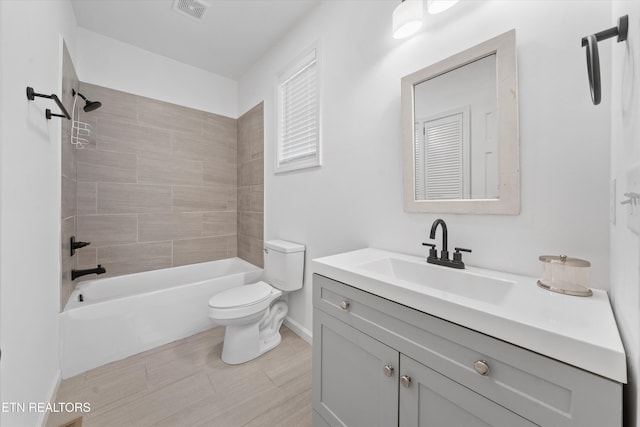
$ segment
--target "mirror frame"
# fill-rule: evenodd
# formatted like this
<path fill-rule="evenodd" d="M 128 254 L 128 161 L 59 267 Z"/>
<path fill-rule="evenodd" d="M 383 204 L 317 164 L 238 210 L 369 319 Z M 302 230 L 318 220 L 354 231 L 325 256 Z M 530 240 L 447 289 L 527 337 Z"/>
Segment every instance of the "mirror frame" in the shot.
<path fill-rule="evenodd" d="M 480 214 L 519 214 L 520 210 L 519 140 L 518 125 L 518 98 L 515 29 L 513 29 L 425 68 L 403 77 L 401 83 L 403 166 L 404 170 L 404 208 L 406 212 Z M 497 109 L 498 124 L 497 131 L 499 162 L 499 199 L 458 199 L 436 200 L 415 200 L 414 113 L 414 87 L 423 82 L 463 66 L 492 54 L 496 55 Z"/>

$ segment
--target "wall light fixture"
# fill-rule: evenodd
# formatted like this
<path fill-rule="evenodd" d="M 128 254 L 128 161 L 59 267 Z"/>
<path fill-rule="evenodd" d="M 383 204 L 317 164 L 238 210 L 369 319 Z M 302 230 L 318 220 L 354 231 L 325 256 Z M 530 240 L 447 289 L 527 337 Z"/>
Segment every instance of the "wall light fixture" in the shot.
<path fill-rule="evenodd" d="M 433 14 L 440 13 L 448 9 L 456 4 L 460 0 L 427 0 L 427 7 L 428 13 Z"/>
<path fill-rule="evenodd" d="M 414 34 L 422 27 L 423 23 L 424 10 L 423 7 L 423 0 L 403 0 L 395 9 L 393 13 L 393 37 L 396 39 L 401 39 L 406 38 Z"/>

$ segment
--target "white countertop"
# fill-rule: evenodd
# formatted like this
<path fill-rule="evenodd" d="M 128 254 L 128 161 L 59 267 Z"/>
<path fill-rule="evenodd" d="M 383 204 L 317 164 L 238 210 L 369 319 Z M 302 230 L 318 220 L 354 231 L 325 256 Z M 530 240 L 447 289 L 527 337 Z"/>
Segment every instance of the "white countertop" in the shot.
<path fill-rule="evenodd" d="M 592 297 L 578 297 L 559 294 L 542 289 L 537 286 L 537 278 L 492 271 L 467 266 L 466 273 L 492 277 L 513 282 L 508 292 L 496 303 L 487 302 L 404 280 L 387 276 L 362 267 L 377 260 L 393 258 L 415 263 L 426 263 L 425 258 L 369 248 L 312 260 L 312 271 L 362 290 L 463 326 L 622 383 L 627 382 L 625 353 L 606 291 L 594 289 Z"/>

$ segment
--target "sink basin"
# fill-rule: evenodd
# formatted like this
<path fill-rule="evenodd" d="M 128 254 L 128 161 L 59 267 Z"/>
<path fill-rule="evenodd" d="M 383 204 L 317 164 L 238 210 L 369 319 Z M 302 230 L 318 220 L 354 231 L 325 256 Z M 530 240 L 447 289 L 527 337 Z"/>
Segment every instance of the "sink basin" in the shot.
<path fill-rule="evenodd" d="M 391 279 L 398 279 L 429 288 L 434 292 L 445 294 L 452 294 L 492 304 L 500 304 L 512 288 L 515 282 L 475 273 L 465 270 L 458 270 L 446 267 L 429 264 L 425 262 L 421 263 L 390 257 L 361 264 L 357 267 L 372 273 L 381 275 Z"/>

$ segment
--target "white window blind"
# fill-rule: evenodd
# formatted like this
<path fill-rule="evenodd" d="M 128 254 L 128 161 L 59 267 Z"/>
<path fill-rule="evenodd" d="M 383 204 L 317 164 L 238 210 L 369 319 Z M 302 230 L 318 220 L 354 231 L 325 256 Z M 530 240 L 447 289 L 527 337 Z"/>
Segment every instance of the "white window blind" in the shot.
<path fill-rule="evenodd" d="M 463 197 L 463 176 L 462 153 L 463 131 L 462 114 L 457 114 L 448 117 L 426 122 L 424 127 L 426 175 L 426 194 L 428 200 L 447 199 L 458 199 Z"/>
<path fill-rule="evenodd" d="M 315 49 L 306 55 L 279 78 L 278 97 L 278 138 L 276 172 L 280 172 L 320 165 L 319 146 L 319 115 L 318 72 L 316 53 Z"/>

